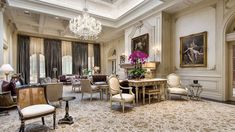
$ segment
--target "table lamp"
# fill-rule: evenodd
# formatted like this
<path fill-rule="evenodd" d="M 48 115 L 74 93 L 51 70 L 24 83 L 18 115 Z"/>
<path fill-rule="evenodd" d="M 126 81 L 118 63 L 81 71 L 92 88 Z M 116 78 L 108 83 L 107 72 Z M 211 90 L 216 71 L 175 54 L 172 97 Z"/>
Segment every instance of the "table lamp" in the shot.
<path fill-rule="evenodd" d="M 14 71 L 14 70 L 10 64 L 4 64 L 0 67 L 0 71 L 4 72 L 6 76 L 6 80 L 8 81 L 8 77 L 9 73 Z"/>

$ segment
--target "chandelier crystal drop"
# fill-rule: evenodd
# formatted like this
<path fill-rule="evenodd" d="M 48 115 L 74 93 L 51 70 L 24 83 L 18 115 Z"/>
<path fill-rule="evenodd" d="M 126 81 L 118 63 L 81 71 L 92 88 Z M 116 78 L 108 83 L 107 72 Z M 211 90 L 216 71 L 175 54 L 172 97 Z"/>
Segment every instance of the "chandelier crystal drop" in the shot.
<path fill-rule="evenodd" d="M 92 17 L 88 14 L 88 9 L 84 7 L 83 12 L 81 17 L 80 15 L 71 19 L 69 25 L 69 29 L 77 36 L 82 39 L 87 40 L 93 40 L 98 38 L 98 34 L 100 33 L 102 29 L 101 22 Z"/>

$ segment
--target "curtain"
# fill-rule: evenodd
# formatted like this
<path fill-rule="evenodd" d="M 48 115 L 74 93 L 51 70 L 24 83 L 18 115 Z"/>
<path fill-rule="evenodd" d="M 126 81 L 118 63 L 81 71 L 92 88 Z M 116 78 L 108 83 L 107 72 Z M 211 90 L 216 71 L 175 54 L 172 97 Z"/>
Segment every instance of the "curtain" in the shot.
<path fill-rule="evenodd" d="M 29 36 L 19 35 L 18 36 L 18 48 L 17 46 L 18 50 L 18 72 L 21 73 L 22 78 L 24 79 L 24 83 L 27 84 L 29 84 L 30 80 L 30 64 L 29 59 L 30 53 L 29 51 L 30 47 L 29 42 L 30 44 L 30 38 Z"/>
<path fill-rule="evenodd" d="M 93 69 L 94 65 L 94 53 L 93 44 L 88 44 L 88 69 Z"/>
<path fill-rule="evenodd" d="M 101 61 L 100 48 L 100 44 L 95 44 L 93 45 L 94 55 L 94 66 L 102 67 L 101 66 Z"/>
<path fill-rule="evenodd" d="M 30 83 L 37 83 L 39 82 L 39 78 L 44 78 L 45 76 L 45 62 L 44 49 L 43 40 L 42 38 L 30 37 Z"/>
<path fill-rule="evenodd" d="M 61 42 L 60 40 L 50 39 L 44 39 L 44 47 L 45 61 L 45 65 L 46 77 L 57 78 L 59 74 L 60 76 L 62 73 L 62 57 Z"/>
<path fill-rule="evenodd" d="M 73 66 L 72 64 L 73 70 L 73 74 L 77 74 L 82 75 L 82 69 L 87 68 L 88 68 L 88 44 L 86 43 L 76 42 L 72 42 L 72 58 Z"/>

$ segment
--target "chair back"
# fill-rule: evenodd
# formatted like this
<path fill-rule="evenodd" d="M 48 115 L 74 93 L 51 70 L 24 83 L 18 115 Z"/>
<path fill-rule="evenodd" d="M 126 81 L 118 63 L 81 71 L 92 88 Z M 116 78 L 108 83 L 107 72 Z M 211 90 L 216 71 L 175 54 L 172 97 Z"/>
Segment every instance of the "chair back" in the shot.
<path fill-rule="evenodd" d="M 180 87 L 180 77 L 174 73 L 170 74 L 167 76 L 167 83 L 169 87 Z"/>
<path fill-rule="evenodd" d="M 80 79 L 81 87 L 81 92 L 92 92 L 91 83 L 89 79 Z"/>
<path fill-rule="evenodd" d="M 49 83 L 51 84 L 47 84 L 46 89 L 47 93 L 46 91 L 47 95 L 47 98 L 49 102 L 52 102 L 59 101 L 59 98 L 61 98 L 63 94 L 63 83 Z"/>
<path fill-rule="evenodd" d="M 26 107 L 31 105 L 42 104 L 48 104 L 48 102 L 46 96 L 46 87 L 44 86 L 25 86 L 23 87 L 17 88 L 17 104 L 19 109 L 22 109 Z"/>
<path fill-rule="evenodd" d="M 112 75 L 113 76 L 110 76 L 108 81 L 110 94 L 118 94 L 120 90 L 120 87 L 119 80 L 116 76 Z"/>

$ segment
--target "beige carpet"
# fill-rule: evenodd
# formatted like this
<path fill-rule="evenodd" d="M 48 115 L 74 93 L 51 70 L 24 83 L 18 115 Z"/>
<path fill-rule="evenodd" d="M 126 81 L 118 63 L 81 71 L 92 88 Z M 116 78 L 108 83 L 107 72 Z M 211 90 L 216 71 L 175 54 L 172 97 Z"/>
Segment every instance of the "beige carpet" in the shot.
<path fill-rule="evenodd" d="M 181 100 L 156 102 L 149 105 L 149 104 L 144 105 L 140 104 L 139 106 L 133 107 L 129 104 L 126 108 L 126 112 L 124 113 L 121 112 L 121 108 L 118 103 L 112 106 L 113 110 L 110 109 L 110 105 L 108 101 L 104 100 L 100 101 L 98 95 L 90 102 L 88 99 L 89 95 L 85 95 L 85 100 L 81 102 L 81 94 L 71 92 L 71 87 L 66 86 L 64 89 L 64 96 L 72 95 L 70 96 L 76 96 L 76 100 L 70 102 L 70 115 L 72 115 L 75 123 L 72 125 L 57 125 L 56 130 L 51 130 L 52 126 L 52 116 L 48 116 L 45 118 L 47 126 L 42 126 L 40 118 L 32 120 L 26 122 L 26 131 L 41 131 L 76 132 L 129 132 L 127 131 L 136 132 L 140 132 L 144 131 L 149 132 L 155 132 L 162 131 L 171 132 L 175 131 L 182 132 L 192 132 L 201 131 L 205 132 L 218 131 L 225 131 L 230 132 L 235 131 L 235 106 L 226 104 L 219 103 L 208 101 L 189 101 Z M 13 132 L 18 131 L 20 124 L 19 116 L 16 110 L 11 110 L 9 116 L 0 117 L 0 132 Z M 57 108 L 57 121 L 64 116 L 64 107 L 65 105 L 64 102 L 62 108 Z"/>

